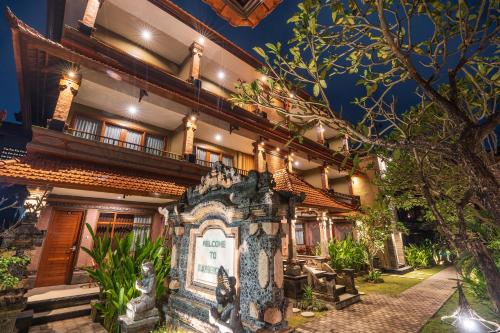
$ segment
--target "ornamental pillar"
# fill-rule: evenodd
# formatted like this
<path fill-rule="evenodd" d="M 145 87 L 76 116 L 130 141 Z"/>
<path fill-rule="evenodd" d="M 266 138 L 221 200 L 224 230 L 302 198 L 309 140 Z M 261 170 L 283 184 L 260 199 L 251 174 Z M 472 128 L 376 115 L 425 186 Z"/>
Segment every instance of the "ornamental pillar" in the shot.
<path fill-rule="evenodd" d="M 319 219 L 320 241 L 320 253 L 321 257 L 327 257 L 329 256 L 328 249 L 328 238 L 327 234 L 328 230 L 328 221 L 327 214 L 326 212 L 322 212 L 320 217 Z"/>
<path fill-rule="evenodd" d="M 48 122 L 48 128 L 54 130 L 63 131 L 66 123 L 73 100 L 77 93 L 80 86 L 81 79 L 80 75 L 73 72 L 70 72 L 63 75 L 60 80 L 59 85 L 59 94 L 54 111 L 53 116 Z"/>
<path fill-rule="evenodd" d="M 324 190 L 328 190 L 330 189 L 329 184 L 328 169 L 328 165 L 327 167 L 326 165 L 322 167 L 320 171 L 321 173 L 321 181 L 322 189 Z"/>
<path fill-rule="evenodd" d="M 253 142 L 254 150 L 254 170 L 260 173 L 266 171 L 265 151 L 265 147 L 261 144 L 257 142 L 255 142 L 254 144 Z"/>
<path fill-rule="evenodd" d="M 203 46 L 197 42 L 193 42 L 189 49 L 191 53 L 190 60 L 189 58 L 190 64 L 189 75 L 188 80 L 189 82 L 193 82 L 200 79 L 200 68 L 201 58 L 203 54 Z"/>
<path fill-rule="evenodd" d="M 285 163 L 285 167 L 286 169 L 289 173 L 293 173 L 293 154 L 291 151 L 287 156 L 284 161 Z"/>
<path fill-rule="evenodd" d="M 82 20 L 79 21 L 79 30 L 84 33 L 90 36 L 95 29 L 95 23 L 97 16 L 98 12 L 104 1 L 105 0 L 88 0 L 86 8 Z"/>
<path fill-rule="evenodd" d="M 192 155 L 194 152 L 194 135 L 197 128 L 197 120 L 196 116 L 192 115 L 184 118 L 184 123 L 185 127 L 184 129 L 183 150 L 183 154 L 186 155 Z"/>

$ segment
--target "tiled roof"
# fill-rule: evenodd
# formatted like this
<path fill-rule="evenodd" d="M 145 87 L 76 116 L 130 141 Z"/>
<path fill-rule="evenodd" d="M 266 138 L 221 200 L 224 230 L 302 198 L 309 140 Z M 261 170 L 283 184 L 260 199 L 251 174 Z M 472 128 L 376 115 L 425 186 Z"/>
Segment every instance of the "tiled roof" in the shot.
<path fill-rule="evenodd" d="M 26 184 L 33 184 L 53 186 L 64 186 L 72 188 L 79 188 L 93 190 L 99 190 L 122 193 L 127 193 L 141 195 L 158 195 L 172 197 L 180 197 L 186 188 L 166 180 L 160 176 L 146 173 L 142 173 L 80 161 L 63 159 L 41 154 L 28 154 L 25 158 L 0 161 L 0 180 L 5 181 Z"/>
<path fill-rule="evenodd" d="M 258 1 L 254 0 L 202 0 L 212 7 L 217 13 L 220 16 L 226 20 L 232 25 L 237 27 L 240 26 L 249 26 L 254 27 L 271 12 L 283 1 L 281 0 L 262 0 Z"/>
<path fill-rule="evenodd" d="M 280 169 L 273 174 L 276 185 L 275 190 L 289 191 L 299 196 L 302 191 L 306 195 L 302 205 L 308 206 L 321 207 L 338 210 L 347 211 L 353 210 L 353 208 L 343 203 L 338 202 L 323 192 L 296 176 L 290 173 L 285 169 Z"/>

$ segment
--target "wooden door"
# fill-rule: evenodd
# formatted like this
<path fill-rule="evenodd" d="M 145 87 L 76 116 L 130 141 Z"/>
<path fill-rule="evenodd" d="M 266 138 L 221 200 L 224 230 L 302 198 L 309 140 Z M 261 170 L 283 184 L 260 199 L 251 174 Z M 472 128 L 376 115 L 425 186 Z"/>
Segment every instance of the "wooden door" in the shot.
<path fill-rule="evenodd" d="M 55 210 L 50 223 L 47 236 L 44 245 L 41 258 L 37 272 L 36 287 L 69 284 L 72 274 L 75 256 L 77 253 L 77 246 L 83 214 L 83 211 L 65 211 Z"/>

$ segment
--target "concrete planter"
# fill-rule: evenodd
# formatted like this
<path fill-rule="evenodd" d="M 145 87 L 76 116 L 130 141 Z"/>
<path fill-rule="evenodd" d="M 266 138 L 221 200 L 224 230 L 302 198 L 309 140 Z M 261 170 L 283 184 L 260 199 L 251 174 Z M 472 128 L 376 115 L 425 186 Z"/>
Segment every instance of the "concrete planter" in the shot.
<path fill-rule="evenodd" d="M 26 307 L 27 299 L 25 296 L 26 288 L 17 288 L 15 289 L 0 290 L 0 332 L 5 333 L 10 333 L 14 332 L 15 328 L 16 318 L 24 309 Z"/>

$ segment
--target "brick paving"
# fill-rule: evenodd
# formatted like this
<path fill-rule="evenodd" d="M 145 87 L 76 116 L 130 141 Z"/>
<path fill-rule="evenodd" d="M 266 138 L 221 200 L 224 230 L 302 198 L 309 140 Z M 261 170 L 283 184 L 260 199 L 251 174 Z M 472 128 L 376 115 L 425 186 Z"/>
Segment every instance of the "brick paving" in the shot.
<path fill-rule="evenodd" d="M 34 326 L 30 327 L 29 333 L 104 333 L 108 332 L 98 323 L 93 323 L 89 316 L 85 316 L 76 318 L 52 322 L 46 324 Z"/>
<path fill-rule="evenodd" d="M 391 332 L 406 333 L 416 333 L 439 309 L 445 303 L 455 290 L 456 281 L 449 279 L 456 278 L 454 267 L 448 267 L 418 284 L 406 290 L 396 297 L 374 293 L 362 296 L 362 301 L 342 310 L 335 310 L 315 320 L 301 326 L 295 331 L 302 333 L 322 332 L 327 333 L 337 332 L 348 333 L 354 332 L 373 333 Z"/>

